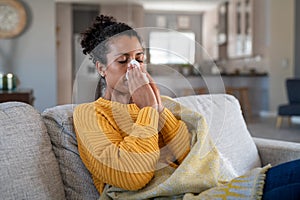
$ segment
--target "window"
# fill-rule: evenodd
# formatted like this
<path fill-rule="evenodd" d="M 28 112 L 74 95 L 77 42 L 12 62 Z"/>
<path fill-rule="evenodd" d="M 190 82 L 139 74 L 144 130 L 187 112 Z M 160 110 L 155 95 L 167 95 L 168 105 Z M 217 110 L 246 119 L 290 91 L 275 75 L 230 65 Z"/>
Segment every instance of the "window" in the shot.
<path fill-rule="evenodd" d="M 193 64 L 195 60 L 195 34 L 192 32 L 163 32 L 155 31 L 150 33 L 149 43 L 150 63 L 155 64 L 184 64 L 188 63 Z"/>

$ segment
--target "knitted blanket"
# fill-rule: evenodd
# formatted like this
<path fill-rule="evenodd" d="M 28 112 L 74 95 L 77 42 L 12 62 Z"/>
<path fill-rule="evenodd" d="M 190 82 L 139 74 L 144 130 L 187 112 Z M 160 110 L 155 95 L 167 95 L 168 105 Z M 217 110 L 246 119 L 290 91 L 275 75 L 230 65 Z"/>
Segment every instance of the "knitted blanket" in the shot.
<path fill-rule="evenodd" d="M 186 124 L 192 136 L 191 143 L 191 150 L 185 159 L 177 169 L 173 168 L 169 166 L 159 169 L 155 173 L 154 178 L 144 188 L 137 191 L 129 191 L 108 185 L 107 184 L 100 198 L 102 200 L 118 199 L 122 200 L 139 199 L 201 199 L 261 199 L 265 176 L 266 171 L 271 167 L 269 165 L 262 168 L 255 168 L 244 175 L 239 177 L 235 177 L 232 168 L 221 155 L 209 136 L 208 131 L 207 123 L 202 115 L 183 106 L 170 98 L 164 97 L 162 99 L 164 105 L 179 119 L 183 120 Z"/>

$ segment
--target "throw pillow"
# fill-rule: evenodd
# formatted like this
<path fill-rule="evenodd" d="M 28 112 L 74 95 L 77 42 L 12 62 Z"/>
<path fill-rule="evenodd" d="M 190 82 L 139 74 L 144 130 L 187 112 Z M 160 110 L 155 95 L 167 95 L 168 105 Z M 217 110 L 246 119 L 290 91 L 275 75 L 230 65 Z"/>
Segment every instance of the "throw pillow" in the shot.
<path fill-rule="evenodd" d="M 90 200 L 99 198 L 99 194 L 94 185 L 91 176 L 89 172 L 86 168 L 81 160 L 77 147 L 77 143 L 76 136 L 73 126 L 73 111 L 74 105 L 69 104 L 67 105 L 62 105 L 47 109 L 42 113 L 43 119 L 45 123 L 53 145 L 54 152 L 59 162 L 59 165 L 62 176 L 65 191 L 67 199 L 74 200 Z"/>

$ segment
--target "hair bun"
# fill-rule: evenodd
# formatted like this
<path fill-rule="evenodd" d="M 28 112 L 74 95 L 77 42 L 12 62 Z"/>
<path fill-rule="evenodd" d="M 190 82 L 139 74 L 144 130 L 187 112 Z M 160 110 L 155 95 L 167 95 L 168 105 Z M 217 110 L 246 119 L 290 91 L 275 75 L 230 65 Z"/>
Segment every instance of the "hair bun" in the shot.
<path fill-rule="evenodd" d="M 115 18 L 111 16 L 110 16 L 101 15 L 97 16 L 94 22 L 94 23 L 97 27 L 98 24 L 98 28 L 100 25 L 102 29 L 103 29 L 107 27 L 117 23 Z"/>

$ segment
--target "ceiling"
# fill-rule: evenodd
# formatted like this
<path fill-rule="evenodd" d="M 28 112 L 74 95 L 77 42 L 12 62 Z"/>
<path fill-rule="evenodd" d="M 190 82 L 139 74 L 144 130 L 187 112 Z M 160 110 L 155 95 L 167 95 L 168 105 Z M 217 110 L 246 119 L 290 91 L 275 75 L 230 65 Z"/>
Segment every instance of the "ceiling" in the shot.
<path fill-rule="evenodd" d="M 196 12 L 201 12 L 215 8 L 219 3 L 229 0 L 54 0 L 57 2 L 81 3 L 90 4 L 125 4 L 134 4 L 132 3 L 143 5 L 143 6 L 145 10 L 170 11 L 175 11 Z"/>

